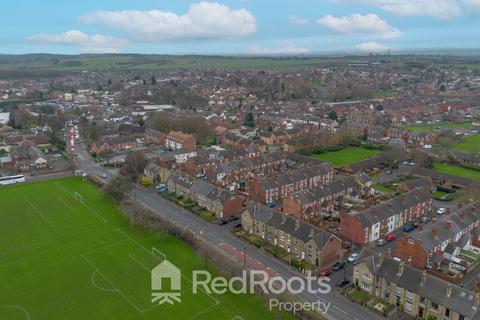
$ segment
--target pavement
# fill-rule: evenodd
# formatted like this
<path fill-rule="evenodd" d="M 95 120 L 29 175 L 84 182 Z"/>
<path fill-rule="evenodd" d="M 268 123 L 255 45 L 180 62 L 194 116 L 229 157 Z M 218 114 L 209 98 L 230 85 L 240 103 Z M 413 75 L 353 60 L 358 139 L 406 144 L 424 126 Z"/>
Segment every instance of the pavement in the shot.
<path fill-rule="evenodd" d="M 275 274 L 287 279 L 296 276 L 304 277 L 300 272 L 277 259 L 263 253 L 258 249 L 236 237 L 232 232 L 232 223 L 222 226 L 210 223 L 165 199 L 153 190 L 148 190 L 141 188 L 136 188 L 136 200 L 152 209 L 154 213 L 162 216 L 188 229 L 198 238 L 221 250 L 227 248 L 237 256 L 245 254 L 245 258 L 249 266 L 256 267 L 267 270 L 269 274 Z M 320 301 L 329 305 L 327 313 L 321 315 L 329 319 L 348 320 L 380 320 L 384 318 L 346 299 L 334 289 L 329 294 L 310 293 L 306 291 L 295 295 L 299 300 L 313 303 Z M 80 145 L 77 150 L 78 155 L 75 159 L 78 168 L 90 175 L 95 175 L 99 177 L 106 173 L 108 179 L 113 178 L 113 173 L 97 164 L 93 161 L 84 146 Z M 346 270 L 335 272 L 330 278 L 332 288 L 336 287 L 336 281 L 346 274 L 350 280 L 352 273 L 352 264 L 346 263 Z M 313 288 L 318 289 L 319 287 L 316 283 Z"/>

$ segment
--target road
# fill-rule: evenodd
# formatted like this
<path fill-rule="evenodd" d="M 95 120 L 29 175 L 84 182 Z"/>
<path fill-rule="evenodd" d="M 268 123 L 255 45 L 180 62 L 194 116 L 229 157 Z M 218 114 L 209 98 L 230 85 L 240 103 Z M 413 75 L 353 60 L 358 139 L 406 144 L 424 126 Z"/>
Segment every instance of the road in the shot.
<path fill-rule="evenodd" d="M 237 238 L 231 231 L 231 224 L 223 226 L 212 224 L 186 210 L 172 203 L 160 196 L 154 191 L 137 188 L 136 193 L 137 200 L 150 208 L 156 213 L 192 231 L 200 238 L 215 247 L 224 246 L 230 246 L 241 252 L 245 251 L 248 259 L 258 262 L 280 276 L 286 279 L 296 276 L 302 276 L 299 272 L 278 260 L 261 252 L 256 248 L 245 242 Z M 380 320 L 384 318 L 346 299 L 334 290 L 326 294 L 313 294 L 306 292 L 296 295 L 303 300 L 308 302 L 312 302 L 322 301 L 330 304 L 326 317 L 330 319 L 347 320 Z M 101 177 L 105 173 L 108 179 L 112 178 L 112 173 L 108 170 L 100 166 L 93 161 L 86 150 L 82 148 L 82 150 L 78 150 L 78 155 L 76 158 L 76 163 L 82 171 Z M 337 280 L 343 276 L 344 271 L 340 271 L 332 275 L 330 283 L 334 289 L 336 285 Z M 352 272 L 352 268 L 351 264 L 347 264 L 347 277 L 351 279 Z"/>

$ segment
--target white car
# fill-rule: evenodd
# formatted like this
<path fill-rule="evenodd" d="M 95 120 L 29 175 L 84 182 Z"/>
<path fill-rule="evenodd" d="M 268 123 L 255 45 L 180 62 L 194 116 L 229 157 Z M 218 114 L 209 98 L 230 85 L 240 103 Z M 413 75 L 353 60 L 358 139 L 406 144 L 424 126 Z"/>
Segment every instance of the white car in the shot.
<path fill-rule="evenodd" d="M 437 210 L 437 214 L 441 215 L 445 213 L 446 212 L 446 208 L 440 208 Z"/>
<path fill-rule="evenodd" d="M 347 261 L 352 263 L 356 261 L 359 255 L 358 253 L 352 253 L 347 259 Z"/>
<path fill-rule="evenodd" d="M 101 177 L 105 179 L 106 178 L 108 177 L 106 173 L 102 173 Z"/>

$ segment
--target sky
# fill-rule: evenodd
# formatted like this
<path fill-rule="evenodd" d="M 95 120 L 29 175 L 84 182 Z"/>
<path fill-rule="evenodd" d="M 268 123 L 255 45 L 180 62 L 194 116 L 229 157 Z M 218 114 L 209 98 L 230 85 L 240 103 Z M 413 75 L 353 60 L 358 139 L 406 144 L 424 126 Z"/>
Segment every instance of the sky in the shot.
<path fill-rule="evenodd" d="M 480 0 L 219 0 L 203 1 L 169 0 L 17 0 L 2 2 L 0 25 L 0 54 L 47 53 L 75 54 L 82 53 L 137 53 L 160 54 L 217 54 L 292 55 L 334 52 L 380 53 L 391 51 L 443 48 L 480 48 Z"/>

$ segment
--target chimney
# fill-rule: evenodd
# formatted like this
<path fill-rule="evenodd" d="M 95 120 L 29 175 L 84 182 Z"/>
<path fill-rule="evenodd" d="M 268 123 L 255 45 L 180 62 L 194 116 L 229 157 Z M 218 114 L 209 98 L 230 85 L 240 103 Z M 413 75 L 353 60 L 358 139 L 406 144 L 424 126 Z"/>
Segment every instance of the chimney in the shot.
<path fill-rule="evenodd" d="M 452 221 L 450 220 L 449 220 L 445 222 L 445 228 L 449 230 L 450 229 L 452 225 Z"/>
<path fill-rule="evenodd" d="M 425 269 L 422 273 L 421 278 L 421 285 L 424 286 L 426 284 L 427 276 L 428 275 L 426 270 Z"/>
<path fill-rule="evenodd" d="M 438 230 L 436 228 L 432 228 L 432 235 L 433 237 L 437 237 L 438 235 Z"/>
<path fill-rule="evenodd" d="M 312 228 L 310 229 L 309 238 L 312 238 L 315 234 L 315 230 Z"/>
<path fill-rule="evenodd" d="M 399 277 L 403 274 L 405 266 L 405 264 L 402 260 L 399 265 L 399 267 L 397 275 Z"/>
<path fill-rule="evenodd" d="M 446 295 L 448 299 L 451 295 L 452 293 L 452 285 L 450 282 L 447 286 L 447 288 Z"/>
<path fill-rule="evenodd" d="M 377 261 L 376 265 L 377 269 L 381 266 L 384 260 L 384 257 L 382 252 L 381 251 L 377 257 Z"/>
<path fill-rule="evenodd" d="M 295 231 L 297 231 L 299 229 L 300 225 L 300 221 L 297 219 L 295 219 Z"/>
<path fill-rule="evenodd" d="M 458 216 L 459 216 L 460 220 L 464 221 L 465 219 L 465 215 L 463 211 L 461 212 L 460 212 Z"/>

